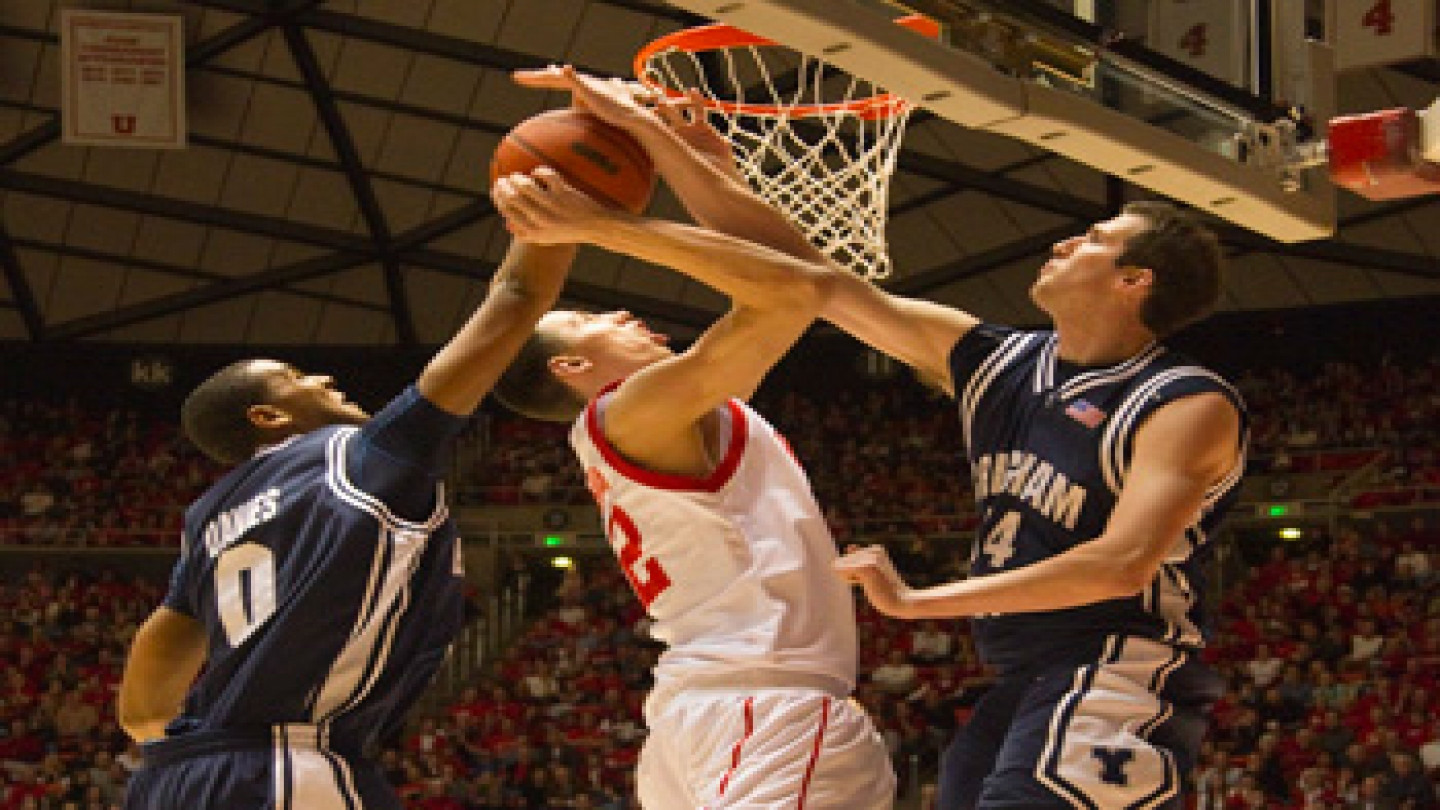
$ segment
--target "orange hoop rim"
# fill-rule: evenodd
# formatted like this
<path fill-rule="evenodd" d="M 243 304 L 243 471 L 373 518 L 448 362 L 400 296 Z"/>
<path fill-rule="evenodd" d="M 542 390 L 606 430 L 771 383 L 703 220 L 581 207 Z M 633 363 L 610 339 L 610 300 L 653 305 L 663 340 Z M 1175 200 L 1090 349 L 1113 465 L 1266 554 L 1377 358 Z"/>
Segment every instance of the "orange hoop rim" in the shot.
<path fill-rule="evenodd" d="M 671 99 L 683 99 L 685 95 L 682 90 L 651 81 L 647 65 L 653 57 L 665 51 L 678 50 L 694 54 L 736 47 L 789 47 L 775 41 L 723 23 L 717 23 L 673 32 L 643 46 L 634 59 L 632 69 L 639 82 Z M 891 117 L 909 108 L 909 102 L 893 93 L 881 92 L 869 97 L 844 102 L 796 105 L 791 107 L 743 102 L 727 101 L 705 96 L 704 103 L 707 108 L 729 115 L 740 114 L 772 118 L 791 117 L 798 118 L 828 116 L 846 112 L 866 120 Z M 913 14 L 896 18 L 893 23 L 932 39 L 938 39 L 941 33 L 940 24 L 925 15 Z"/>

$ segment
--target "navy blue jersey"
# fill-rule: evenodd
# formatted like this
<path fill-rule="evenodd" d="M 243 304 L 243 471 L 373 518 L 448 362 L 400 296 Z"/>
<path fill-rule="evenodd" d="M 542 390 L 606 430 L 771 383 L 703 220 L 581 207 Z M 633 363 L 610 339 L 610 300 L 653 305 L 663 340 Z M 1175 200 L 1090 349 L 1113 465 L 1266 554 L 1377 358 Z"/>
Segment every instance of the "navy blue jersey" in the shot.
<path fill-rule="evenodd" d="M 338 751 L 370 752 L 381 737 L 397 729 L 404 713 L 430 681 L 460 625 L 462 592 L 458 542 L 439 482 L 453 439 L 465 421 L 439 409 L 410 387 L 361 428 L 329 425 L 262 451 L 227 474 L 187 510 L 182 551 L 164 605 L 200 620 L 209 634 L 208 663 L 167 732 L 171 736 L 200 731 L 263 729 L 283 723 L 320 726 L 328 744 Z"/>
<path fill-rule="evenodd" d="M 1139 636 L 1180 647 L 1202 647 L 1204 579 L 1213 531 L 1236 497 L 1243 467 L 1245 410 L 1237 392 L 1221 378 L 1157 344 L 1116 366 L 1085 368 L 1058 359 L 1056 334 L 982 325 L 970 331 L 952 350 L 950 365 L 981 520 L 971 564 L 972 576 L 1016 569 L 1062 553 L 1103 533 L 1125 482 L 1137 429 L 1151 413 L 1171 401 L 1206 391 L 1227 395 L 1242 415 L 1242 435 L 1237 436 L 1237 462 L 1227 477 L 1208 492 L 1203 510 L 1173 546 L 1156 579 L 1140 595 L 1067 609 L 980 617 L 973 622 L 982 658 L 1004 669 L 1054 660 L 1072 651 L 1084 656 L 1097 651 L 1111 633 Z"/>

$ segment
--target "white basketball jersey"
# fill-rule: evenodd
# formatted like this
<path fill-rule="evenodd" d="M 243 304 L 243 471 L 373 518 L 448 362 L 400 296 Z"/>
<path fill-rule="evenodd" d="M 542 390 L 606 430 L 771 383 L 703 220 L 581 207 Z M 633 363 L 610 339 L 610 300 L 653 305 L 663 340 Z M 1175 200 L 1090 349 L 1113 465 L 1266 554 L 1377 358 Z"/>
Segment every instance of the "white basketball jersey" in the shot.
<path fill-rule="evenodd" d="M 668 646 L 656 668 L 657 680 L 701 674 L 724 674 L 740 669 L 780 670 L 832 677 L 854 687 L 858 646 L 850 589 L 832 572 L 836 546 L 812 493 L 809 480 L 784 441 L 764 419 L 736 399 L 718 409 L 723 456 L 708 477 L 698 478 L 646 471 L 627 461 L 606 441 L 601 427 L 608 394 L 601 394 L 576 421 L 570 437 L 599 506 L 608 538 L 623 570 L 653 620 L 652 634 Z"/>

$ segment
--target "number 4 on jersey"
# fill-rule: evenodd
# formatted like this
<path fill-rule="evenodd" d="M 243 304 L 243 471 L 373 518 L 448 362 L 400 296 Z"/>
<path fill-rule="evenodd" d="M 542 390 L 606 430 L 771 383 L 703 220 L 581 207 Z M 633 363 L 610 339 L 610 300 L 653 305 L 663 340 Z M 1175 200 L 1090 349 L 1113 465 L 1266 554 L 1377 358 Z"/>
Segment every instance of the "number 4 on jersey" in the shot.
<path fill-rule="evenodd" d="M 993 569 L 1003 568 L 1005 564 L 1015 553 L 1015 539 L 1021 520 L 1021 513 L 1012 511 L 1005 514 L 1000 520 L 996 522 L 986 535 L 980 549 L 988 558 L 988 566 Z"/>

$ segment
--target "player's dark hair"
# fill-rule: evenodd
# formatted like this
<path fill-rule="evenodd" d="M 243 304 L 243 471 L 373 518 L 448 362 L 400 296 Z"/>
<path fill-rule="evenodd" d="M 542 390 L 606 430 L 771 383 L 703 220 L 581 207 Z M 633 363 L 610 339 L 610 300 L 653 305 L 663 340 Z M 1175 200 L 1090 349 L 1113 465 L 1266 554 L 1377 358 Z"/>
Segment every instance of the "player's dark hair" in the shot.
<path fill-rule="evenodd" d="M 493 390 L 495 397 L 507 408 L 529 418 L 546 421 L 566 422 L 573 421 L 584 409 L 585 399 L 575 390 L 561 381 L 550 369 L 549 361 L 565 348 L 560 341 L 537 330 L 531 334 L 512 362 L 499 378 Z"/>
<path fill-rule="evenodd" d="M 250 457 L 261 444 L 261 432 L 250 420 L 247 413 L 250 406 L 267 402 L 269 393 L 267 377 L 252 371 L 254 360 L 244 360 L 226 366 L 197 386 L 186 398 L 181 408 L 181 421 L 185 435 L 209 458 L 225 464 L 235 464 Z"/>
<path fill-rule="evenodd" d="M 1154 274 L 1153 286 L 1141 308 L 1141 321 L 1158 337 L 1164 337 L 1208 315 L 1217 306 L 1222 290 L 1225 258 L 1216 235 L 1193 216 L 1170 204 L 1156 201 L 1144 201 L 1125 204 L 1123 213 L 1143 217 L 1149 224 L 1145 230 L 1129 239 L 1116 265 L 1147 268 Z"/>

